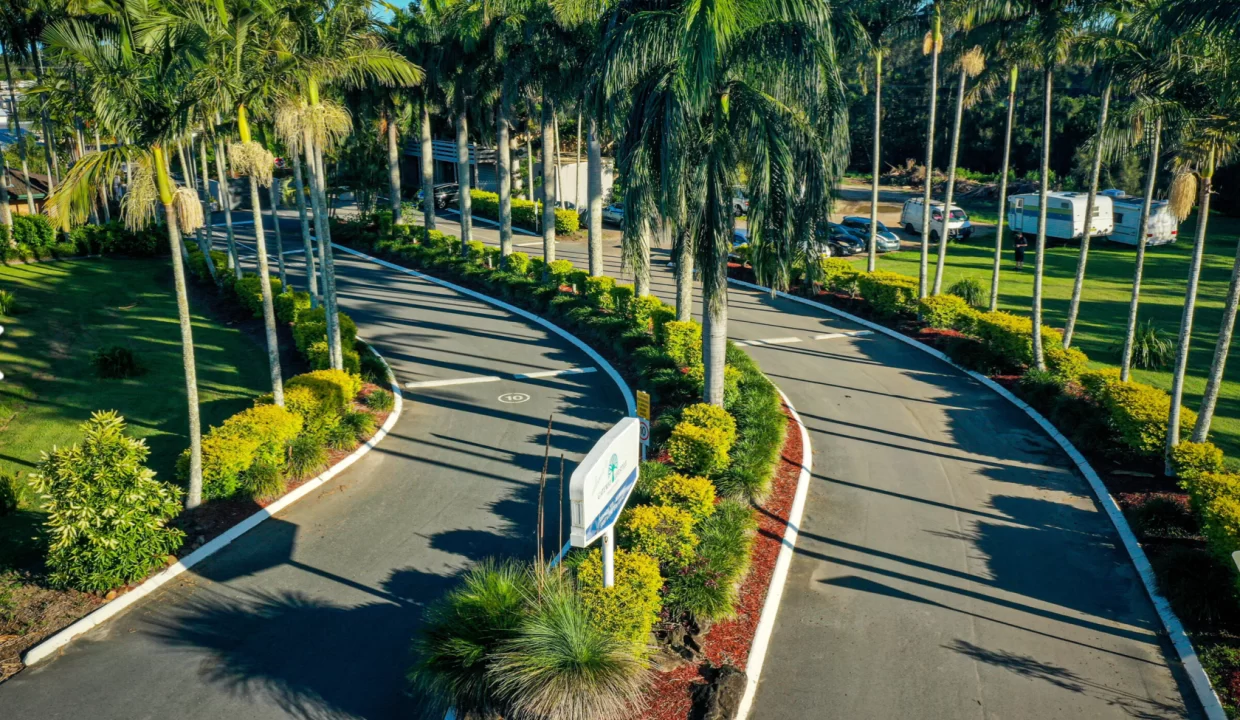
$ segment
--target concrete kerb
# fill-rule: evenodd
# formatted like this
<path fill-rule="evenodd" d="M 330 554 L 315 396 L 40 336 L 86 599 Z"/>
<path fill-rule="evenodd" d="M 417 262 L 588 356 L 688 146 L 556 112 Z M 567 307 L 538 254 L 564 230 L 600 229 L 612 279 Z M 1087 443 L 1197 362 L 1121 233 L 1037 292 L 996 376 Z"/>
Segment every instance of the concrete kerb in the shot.
<path fill-rule="evenodd" d="M 1166 599 L 1158 591 L 1155 577 L 1148 559 L 1122 513 L 1096 472 L 1085 458 L 1059 430 L 1036 410 L 988 377 L 957 364 L 942 352 L 886 327 L 822 303 L 776 290 L 779 297 L 815 307 L 903 342 L 939 359 L 988 387 L 1022 410 L 1051 436 L 1070 458 L 1087 481 L 1100 504 L 1113 524 L 1167 632 L 1208 718 L 1212 720 L 1226 720 L 1226 715 L 1181 622 Z M 772 289 L 748 282 L 730 278 L 728 282 L 741 287 L 770 293 Z"/>
<path fill-rule="evenodd" d="M 738 707 L 736 720 L 746 720 L 753 703 L 792 561 L 806 503 L 813 458 L 809 435 L 795 408 L 784 392 L 776 387 L 800 430 L 803 448 L 800 474 L 774 570 L 751 645 L 746 671 L 746 686 Z"/>
<path fill-rule="evenodd" d="M 371 350 L 387 367 L 395 405 L 382 427 L 365 443 L 332 467 L 253 514 L 177 562 L 141 583 L 138 587 L 106 604 L 29 649 L 23 656 L 23 662 L 28 666 L 34 665 L 59 651 L 80 635 L 109 620 L 178 576 L 219 551 L 267 519 L 293 504 L 349 467 L 374 448 L 393 428 L 403 410 L 403 398 L 390 367 L 374 347 L 370 346 Z"/>

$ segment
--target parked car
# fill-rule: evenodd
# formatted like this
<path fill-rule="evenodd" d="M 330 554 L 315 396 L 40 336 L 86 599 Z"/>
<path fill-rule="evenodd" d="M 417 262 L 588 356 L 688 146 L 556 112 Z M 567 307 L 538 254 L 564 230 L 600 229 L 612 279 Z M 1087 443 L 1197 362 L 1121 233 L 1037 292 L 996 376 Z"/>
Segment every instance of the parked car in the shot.
<path fill-rule="evenodd" d="M 456 183 L 445 183 L 433 185 L 433 190 L 434 204 L 436 208 L 441 209 L 446 208 L 449 204 L 457 202 L 459 197 L 459 185 Z M 424 198 L 424 190 L 419 189 L 417 197 L 420 204 Z"/>
<path fill-rule="evenodd" d="M 733 215 L 738 216 L 747 215 L 749 208 L 749 201 L 743 189 L 738 187 L 735 188 L 732 202 L 733 210 Z"/>
<path fill-rule="evenodd" d="M 826 250 L 825 255 L 829 257 L 833 256 L 846 257 L 866 252 L 867 247 L 867 240 L 860 237 L 847 227 L 837 223 L 826 223 Z"/>
<path fill-rule="evenodd" d="M 603 208 L 601 215 L 603 220 L 618 225 L 622 225 L 624 220 L 624 202 L 611 204 Z"/>
<path fill-rule="evenodd" d="M 875 236 L 876 240 L 876 248 L 878 252 L 885 252 L 896 251 L 900 249 L 900 239 L 881 222 L 876 222 L 877 231 Z M 841 224 L 861 237 L 868 243 L 870 224 L 870 218 L 855 216 L 844 217 Z"/>
<path fill-rule="evenodd" d="M 900 221 L 907 233 L 911 235 L 919 235 L 922 230 L 922 217 L 924 205 L 922 198 L 915 198 L 906 201 L 903 206 Z M 947 223 L 949 239 L 966 239 L 972 235 L 974 230 L 965 211 L 953 204 L 950 214 L 950 218 Z M 931 201 L 930 240 L 937 242 L 944 225 L 944 203 Z"/>

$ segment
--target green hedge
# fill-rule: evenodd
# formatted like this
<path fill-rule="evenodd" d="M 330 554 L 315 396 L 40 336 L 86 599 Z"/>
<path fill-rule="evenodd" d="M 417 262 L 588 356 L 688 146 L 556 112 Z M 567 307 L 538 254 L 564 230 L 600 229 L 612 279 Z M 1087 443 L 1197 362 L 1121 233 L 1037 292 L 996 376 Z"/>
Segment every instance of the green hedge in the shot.
<path fill-rule="evenodd" d="M 878 271 L 871 273 L 859 274 L 857 282 L 860 293 L 870 304 L 878 314 L 890 317 L 909 315 L 915 312 L 918 295 L 918 282 L 916 278 L 891 272 Z"/>
<path fill-rule="evenodd" d="M 514 226 L 534 231 L 540 229 L 542 204 L 527 200 L 512 198 L 511 203 L 512 222 Z M 469 192 L 471 196 L 471 210 L 474 215 L 499 222 L 499 194 L 474 189 Z M 579 215 L 574 211 L 556 208 L 555 213 L 556 233 L 572 234 L 579 229 Z"/>

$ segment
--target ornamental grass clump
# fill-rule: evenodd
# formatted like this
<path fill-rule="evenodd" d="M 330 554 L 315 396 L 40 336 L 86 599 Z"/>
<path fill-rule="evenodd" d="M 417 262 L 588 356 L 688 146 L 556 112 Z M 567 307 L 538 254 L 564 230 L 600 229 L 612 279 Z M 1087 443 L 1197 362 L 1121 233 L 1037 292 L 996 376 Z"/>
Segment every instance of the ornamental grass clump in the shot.
<path fill-rule="evenodd" d="M 185 535 L 179 530 L 168 527 L 166 523 L 181 511 L 181 490 L 156 479 L 153 471 L 143 465 L 150 453 L 144 441 L 126 436 L 124 419 L 116 412 L 97 412 L 81 427 L 84 437 L 82 443 L 44 453 L 36 473 L 30 476 L 31 487 L 43 497 L 49 546 L 46 560 L 52 585 L 99 593 L 141 579 L 165 563 L 165 559 L 179 548 Z"/>
<path fill-rule="evenodd" d="M 739 584 L 748 572 L 757 525 L 753 509 L 746 503 L 726 499 L 718 505 L 714 513 L 696 526 L 699 540 L 694 559 L 686 566 L 668 577 L 665 605 L 674 617 L 686 613 L 700 623 L 717 621 L 733 615 L 737 599 Z"/>

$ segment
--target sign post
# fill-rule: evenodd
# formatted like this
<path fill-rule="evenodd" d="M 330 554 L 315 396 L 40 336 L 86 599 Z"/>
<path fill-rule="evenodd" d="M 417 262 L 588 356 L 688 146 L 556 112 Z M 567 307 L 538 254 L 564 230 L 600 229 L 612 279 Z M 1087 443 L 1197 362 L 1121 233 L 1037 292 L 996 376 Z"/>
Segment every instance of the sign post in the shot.
<path fill-rule="evenodd" d="M 570 544 L 574 547 L 587 547 L 601 536 L 605 587 L 612 587 L 614 580 L 614 525 L 635 485 L 638 477 L 640 424 L 638 418 L 629 417 L 621 420 L 601 438 L 573 472 L 570 482 L 571 527 Z"/>
<path fill-rule="evenodd" d="M 641 441 L 641 461 L 646 461 L 646 453 L 650 438 L 650 397 L 649 393 L 640 390 L 636 392 L 636 401 L 637 413 L 641 426 L 640 443 Z"/>

